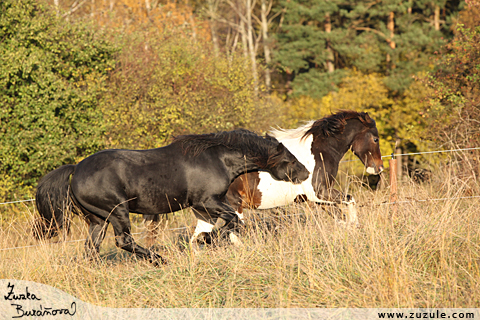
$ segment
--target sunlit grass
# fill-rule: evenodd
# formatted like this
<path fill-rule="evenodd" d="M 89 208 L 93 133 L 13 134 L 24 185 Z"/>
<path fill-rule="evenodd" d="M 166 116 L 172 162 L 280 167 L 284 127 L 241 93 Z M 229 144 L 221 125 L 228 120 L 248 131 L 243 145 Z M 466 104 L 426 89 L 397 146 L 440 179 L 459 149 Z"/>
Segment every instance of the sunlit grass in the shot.
<path fill-rule="evenodd" d="M 0 251 L 0 277 L 6 279 L 23 279 L 51 285 L 87 302 L 106 307 L 478 307 L 480 300 L 480 231 L 479 198 L 470 199 L 404 203 L 399 205 L 395 214 L 388 203 L 388 188 L 376 192 L 363 189 L 354 193 L 359 205 L 359 227 L 347 227 L 334 221 L 324 210 L 310 203 L 295 205 L 267 212 L 249 210 L 247 217 L 249 222 L 243 239 L 245 247 L 236 247 L 227 244 L 201 250 L 194 255 L 179 236 L 191 230 L 167 230 L 158 242 L 160 253 L 169 263 L 159 269 L 115 247 L 111 227 L 102 246 L 100 262 L 90 262 L 83 259 L 83 241 L 53 243 L 56 239 L 42 244 L 34 240 L 30 230 L 34 212 L 26 206 L 22 212 L 2 222 L 0 233 L 0 248 L 35 245 L 35 247 Z M 410 200 L 450 198 L 480 194 L 478 185 L 472 180 L 460 179 L 446 170 L 433 177 L 432 182 L 418 185 L 406 179 L 399 187 L 399 200 Z M 67 241 L 86 238 L 86 225 L 79 218 L 75 218 Z M 193 216 L 188 212 L 175 216 L 168 228 L 193 226 Z M 144 243 L 140 217 L 134 219 L 135 238 Z M 357 191 L 359 182 L 352 180 L 350 188 Z"/>

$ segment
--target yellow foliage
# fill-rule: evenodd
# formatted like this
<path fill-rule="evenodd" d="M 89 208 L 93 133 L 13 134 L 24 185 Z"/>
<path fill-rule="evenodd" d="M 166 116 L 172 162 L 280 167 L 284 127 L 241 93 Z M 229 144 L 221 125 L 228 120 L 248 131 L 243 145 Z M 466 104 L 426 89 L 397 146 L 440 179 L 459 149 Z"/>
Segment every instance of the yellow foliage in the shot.
<path fill-rule="evenodd" d="M 199 134 L 239 128 L 262 130 L 266 122 L 273 126 L 271 114 L 274 110 L 274 105 L 262 97 L 255 98 L 252 75 L 242 54 L 235 54 L 228 57 L 222 53 L 215 57 L 209 44 L 190 40 L 185 37 L 177 37 L 167 34 L 149 38 L 149 45 L 147 49 L 141 39 L 133 38 L 120 54 L 118 68 L 111 74 L 109 90 L 103 103 L 102 111 L 105 116 L 107 146 L 118 148 L 152 148 L 164 145 L 173 136 L 192 133 Z"/>
<path fill-rule="evenodd" d="M 337 92 L 331 92 L 319 100 L 308 97 L 299 97 L 287 102 L 285 123 L 289 126 L 296 126 L 302 120 L 318 119 L 326 115 L 345 109 L 366 112 L 376 121 L 381 138 L 381 149 L 383 154 L 389 154 L 394 151 L 396 138 L 412 141 L 419 150 L 426 148 L 428 142 L 423 140 L 421 132 L 426 129 L 422 111 L 426 108 L 425 102 L 426 90 L 425 86 L 419 82 L 415 82 L 402 94 L 393 95 L 384 84 L 384 77 L 378 73 L 366 74 L 353 70 L 342 81 Z"/>

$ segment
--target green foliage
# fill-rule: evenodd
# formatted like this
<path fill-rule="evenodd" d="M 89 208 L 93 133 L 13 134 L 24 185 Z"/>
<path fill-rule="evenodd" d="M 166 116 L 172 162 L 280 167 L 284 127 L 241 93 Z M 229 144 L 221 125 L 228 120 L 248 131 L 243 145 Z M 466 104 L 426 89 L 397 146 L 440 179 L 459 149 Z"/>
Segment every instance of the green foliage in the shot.
<path fill-rule="evenodd" d="M 402 94 L 412 83 L 412 75 L 431 69 L 434 52 L 445 43 L 444 39 L 452 36 L 450 28 L 453 18 L 459 11 L 459 1 L 408 1 L 390 0 L 374 2 L 365 0 L 353 1 L 284 0 L 280 2 L 286 9 L 283 23 L 277 37 L 277 46 L 275 50 L 275 58 L 280 68 L 291 81 L 293 95 L 308 95 L 318 99 L 335 89 L 345 75 L 342 70 L 354 69 L 366 74 L 376 73 L 381 75 L 386 86 L 390 91 Z M 442 13 L 440 30 L 436 30 L 433 21 L 434 10 L 437 5 L 442 9 Z M 332 59 L 336 69 L 330 73 L 326 67 L 328 59 Z M 393 14 L 393 24 L 389 26 L 387 22 Z"/>
<path fill-rule="evenodd" d="M 253 80 L 247 61 L 240 55 L 234 55 L 229 58 L 221 54 L 217 58 L 208 45 L 181 36 L 169 34 L 151 35 L 146 42 L 136 34 L 129 38 L 119 58 L 119 67 L 112 75 L 104 109 L 108 122 L 107 136 L 110 146 L 126 148 L 150 148 L 162 146 L 171 136 L 192 133 L 199 134 L 232 129 L 240 127 L 258 130 L 264 129 L 267 118 L 273 111 L 269 104 L 262 98 L 255 98 Z"/>
<path fill-rule="evenodd" d="M 48 171 L 62 164 L 74 162 L 77 157 L 94 152 L 102 147 L 102 120 L 98 108 L 98 98 L 105 89 L 105 80 L 107 71 L 112 68 L 114 48 L 90 29 L 79 25 L 72 25 L 60 19 L 33 0 L 5 0 L 0 3 L 0 79 L 0 160 L 0 173 L 9 175 L 17 183 L 31 184 Z"/>

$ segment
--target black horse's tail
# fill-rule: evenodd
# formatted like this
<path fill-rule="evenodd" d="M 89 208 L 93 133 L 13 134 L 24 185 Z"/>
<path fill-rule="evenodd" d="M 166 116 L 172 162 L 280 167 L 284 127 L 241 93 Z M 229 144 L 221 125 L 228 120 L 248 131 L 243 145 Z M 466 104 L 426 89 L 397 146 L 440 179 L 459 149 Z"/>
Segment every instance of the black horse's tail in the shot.
<path fill-rule="evenodd" d="M 37 238 L 50 238 L 58 234 L 58 231 L 63 228 L 68 232 L 69 230 L 69 217 L 72 210 L 72 201 L 69 194 L 69 189 L 70 183 L 69 178 L 75 171 L 76 165 L 64 165 L 53 171 L 52 171 L 42 178 L 37 187 L 36 198 L 36 206 L 41 218 L 34 226 L 34 236 Z"/>

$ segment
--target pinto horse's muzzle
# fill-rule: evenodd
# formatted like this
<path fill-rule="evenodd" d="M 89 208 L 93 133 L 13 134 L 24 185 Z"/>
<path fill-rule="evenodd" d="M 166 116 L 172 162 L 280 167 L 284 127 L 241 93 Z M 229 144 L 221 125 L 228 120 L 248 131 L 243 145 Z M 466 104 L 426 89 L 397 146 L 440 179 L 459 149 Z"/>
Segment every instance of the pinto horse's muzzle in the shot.
<path fill-rule="evenodd" d="M 383 172 L 384 168 L 383 163 L 382 165 L 376 166 L 376 165 L 368 167 L 367 166 L 366 172 L 370 174 L 374 174 L 377 175 Z"/>

